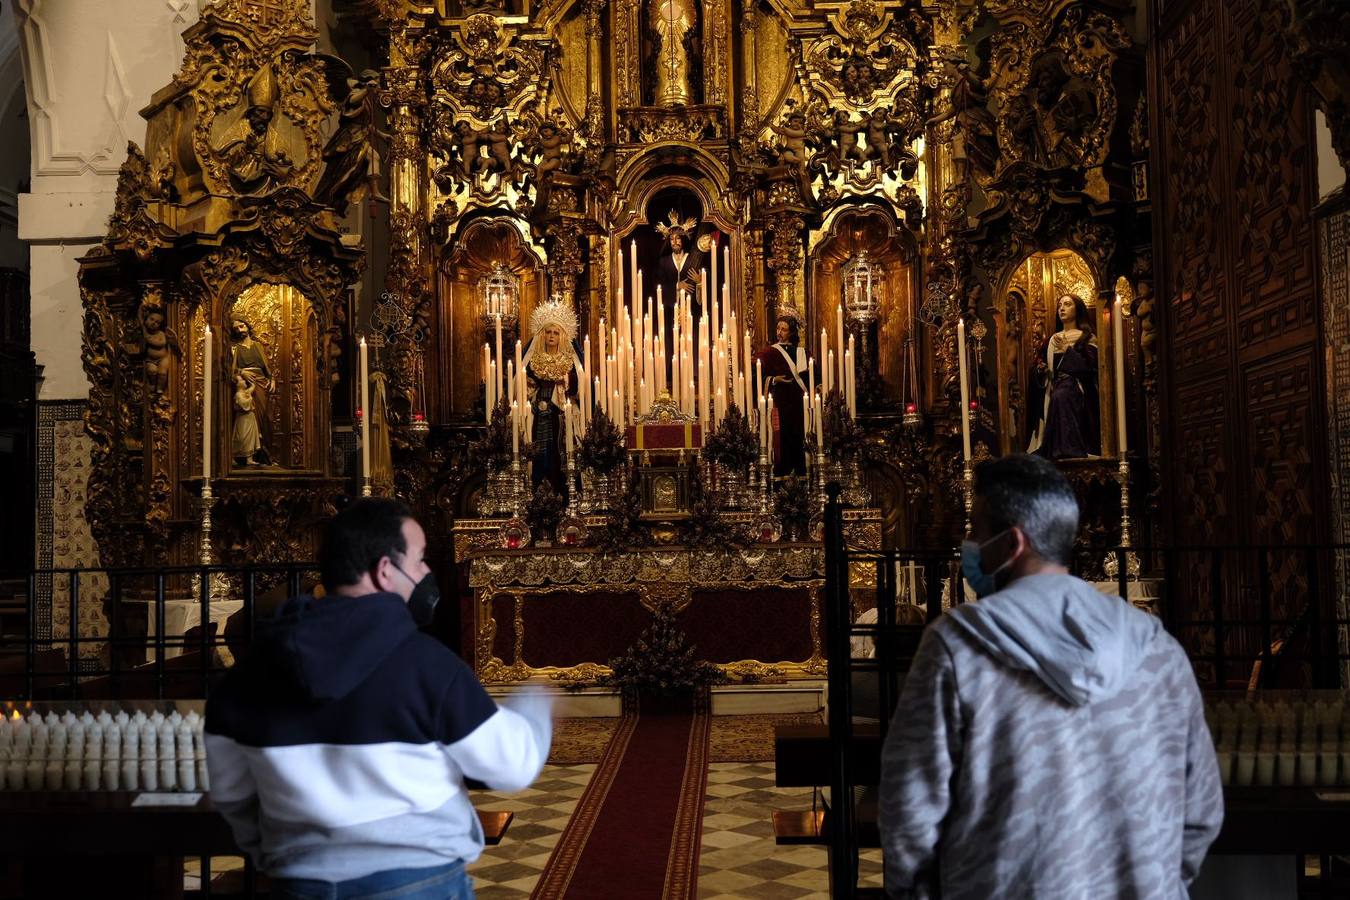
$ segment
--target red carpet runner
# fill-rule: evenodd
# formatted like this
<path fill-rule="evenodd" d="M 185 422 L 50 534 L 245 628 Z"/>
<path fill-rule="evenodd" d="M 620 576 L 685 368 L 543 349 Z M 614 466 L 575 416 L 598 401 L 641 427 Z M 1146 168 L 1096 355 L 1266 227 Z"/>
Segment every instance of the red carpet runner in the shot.
<path fill-rule="evenodd" d="M 710 716 L 702 712 L 692 715 L 642 715 L 625 717 L 619 724 L 532 894 L 532 900 L 692 900 L 696 897 L 698 860 L 707 776 Z"/>

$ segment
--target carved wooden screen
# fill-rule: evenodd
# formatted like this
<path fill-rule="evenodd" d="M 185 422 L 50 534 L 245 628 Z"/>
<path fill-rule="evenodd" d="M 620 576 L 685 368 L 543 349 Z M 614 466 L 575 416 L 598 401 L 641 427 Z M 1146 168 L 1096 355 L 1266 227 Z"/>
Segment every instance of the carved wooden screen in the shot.
<path fill-rule="evenodd" d="M 1316 243 L 1312 219 L 1314 162 L 1309 98 L 1291 68 L 1281 24 L 1282 0 L 1158 0 L 1153 7 L 1154 192 L 1159 202 L 1156 255 L 1164 314 L 1167 420 L 1165 443 L 1172 541 L 1211 544 L 1288 544 L 1325 540 L 1328 489 L 1317 296 Z M 1284 564 L 1271 573 L 1269 586 L 1277 618 L 1296 613 L 1307 596 L 1308 572 Z M 1262 588 L 1250 568 L 1220 571 L 1229 616 L 1253 613 Z M 1195 566 L 1176 587 L 1183 603 L 1204 604 L 1215 589 L 1208 567 Z M 1230 651 L 1254 653 L 1261 635 L 1251 629 L 1235 634 Z"/>

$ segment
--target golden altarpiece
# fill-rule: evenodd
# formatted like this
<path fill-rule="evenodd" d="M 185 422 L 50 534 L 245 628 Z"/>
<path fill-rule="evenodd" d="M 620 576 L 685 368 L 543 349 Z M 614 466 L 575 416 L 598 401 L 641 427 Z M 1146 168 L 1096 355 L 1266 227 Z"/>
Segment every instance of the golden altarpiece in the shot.
<path fill-rule="evenodd" d="M 339 30 L 378 66 L 359 75 L 335 56 L 317 53 L 306 4 L 297 0 L 217 0 L 187 34 L 184 68 L 147 108 L 146 151 L 131 148 L 106 242 L 82 262 L 86 366 L 93 387 L 88 425 L 99 453 L 89 511 L 108 563 L 306 559 L 331 499 L 369 489 L 406 498 L 426 523 L 444 583 L 459 578 L 465 650 L 486 680 L 599 675 L 658 603 L 674 603 L 708 657 L 743 675 L 802 677 L 822 673 L 816 519 L 826 480 L 844 483 L 851 539 L 872 546 L 954 547 L 965 521 L 960 501 L 972 461 L 1035 448 L 1059 460 L 1084 497 L 1091 547 L 1131 542 L 1130 509 L 1156 505 L 1158 431 L 1142 50 L 1129 31 L 1134 6 L 1117 0 L 754 2 L 750 0 L 333 0 Z M 803 412 L 770 406 L 754 367 L 773 359 L 783 318 L 797 341 Z M 626 456 L 614 475 L 589 467 L 598 420 L 615 426 Z M 387 218 L 387 241 L 362 247 L 341 228 L 356 197 L 355 215 Z M 749 464 L 717 465 L 709 448 L 750 434 Z M 359 470 L 332 449 L 353 426 L 364 445 Z M 384 280 L 378 298 L 351 290 L 367 259 Z M 357 336 L 380 348 L 367 375 Z M 746 429 L 722 432 L 734 405 Z M 565 497 L 540 503 L 550 479 Z"/>

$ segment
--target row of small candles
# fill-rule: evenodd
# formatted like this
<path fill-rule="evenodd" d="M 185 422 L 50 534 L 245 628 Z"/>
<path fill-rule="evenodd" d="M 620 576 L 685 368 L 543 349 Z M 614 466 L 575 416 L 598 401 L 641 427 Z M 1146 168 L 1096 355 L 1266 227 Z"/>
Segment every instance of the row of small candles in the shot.
<path fill-rule="evenodd" d="M 1350 785 L 1350 709 L 1338 698 L 1295 703 L 1273 702 L 1216 701 L 1208 705 L 1205 714 L 1213 739 L 1224 783 L 1239 786 L 1314 786 Z"/>
<path fill-rule="evenodd" d="M 686 416 L 698 419 L 706 433 L 723 420 L 732 404 L 758 423 L 762 447 L 768 439 L 768 423 L 772 421 L 773 401 L 766 389 L 761 362 L 755 361 L 753 379 L 749 379 L 753 357 L 750 329 L 740 327 L 725 283 L 719 299 L 713 289 L 715 272 L 701 271 L 698 286 L 702 312 L 696 322 L 690 296 L 682 291 L 672 307 L 659 284 L 654 298 L 644 296 L 644 273 L 637 268 L 635 252 L 630 252 L 631 278 L 643 300 L 641 315 L 633 315 L 625 304 L 622 287 L 615 294 L 614 319 L 600 318 L 596 346 L 588 334 L 582 341 L 577 410 L 565 409 L 568 444 L 590 426 L 593 409 L 599 409 L 620 426 L 632 424 L 648 412 L 657 400 L 667 395 Z M 514 358 L 503 360 L 502 316 L 495 315 L 493 343 L 485 342 L 481 352 L 481 373 L 486 386 L 485 422 L 490 424 L 493 411 L 503 399 L 510 413 L 515 453 L 519 453 L 520 436 L 532 434 L 533 408 L 528 401 L 521 340 L 515 340 Z M 829 347 L 826 329 L 820 329 L 820 347 L 825 354 L 820 393 L 816 389 L 816 360 L 808 358 L 809 388 L 803 399 L 803 412 L 808 432 L 814 423 L 818 443 L 821 439 L 822 395 L 838 388 L 851 415 L 856 416 L 855 337 L 849 334 L 846 345 L 842 304 L 837 311 L 838 349 Z M 670 333 L 666 328 L 667 316 L 673 316 Z M 723 248 L 724 265 L 730 265 Z"/>
<path fill-rule="evenodd" d="M 124 711 L 57 715 L 49 711 L 45 717 L 34 712 L 25 717 L 15 710 L 10 718 L 0 717 L 0 786 L 7 790 L 50 791 L 204 791 L 209 789 L 201 716 L 194 710 L 183 716 L 176 709 L 168 714 Z"/>

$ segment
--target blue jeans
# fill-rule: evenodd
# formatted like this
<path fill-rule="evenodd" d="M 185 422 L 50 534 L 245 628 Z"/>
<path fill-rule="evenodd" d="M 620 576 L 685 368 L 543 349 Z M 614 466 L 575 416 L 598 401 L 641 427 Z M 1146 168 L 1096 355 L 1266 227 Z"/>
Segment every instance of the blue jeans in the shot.
<path fill-rule="evenodd" d="M 473 900 L 474 895 L 470 879 L 462 861 L 438 867 L 381 871 L 356 879 L 336 883 L 307 879 L 272 879 L 271 884 L 271 896 L 276 900 Z"/>

